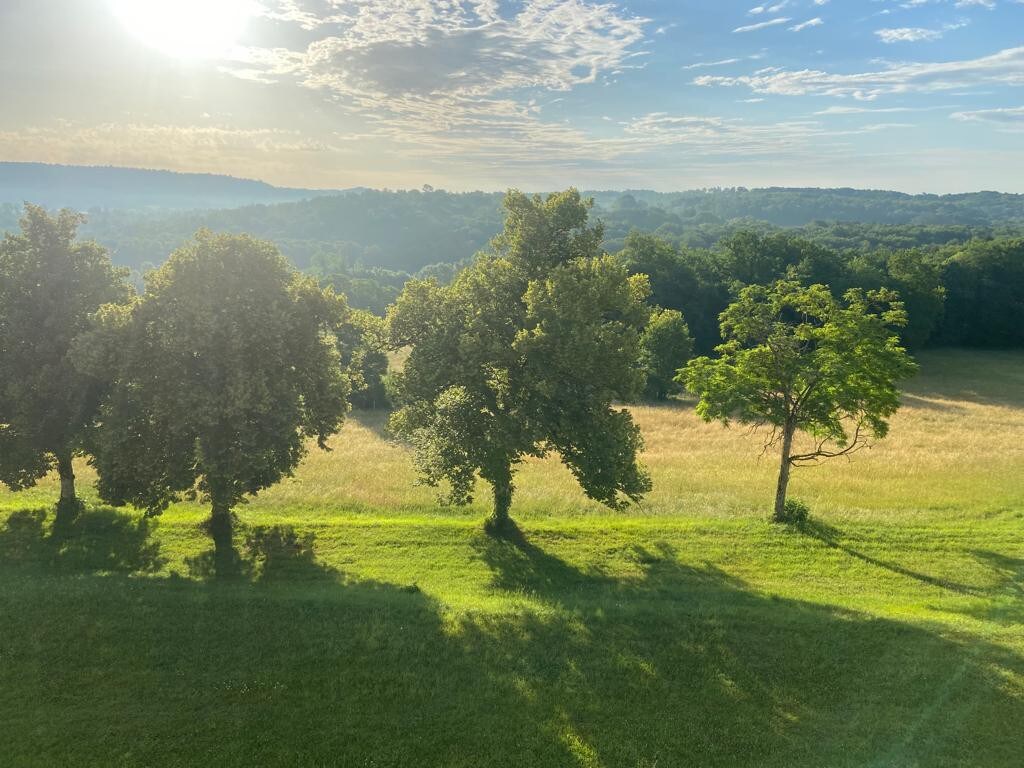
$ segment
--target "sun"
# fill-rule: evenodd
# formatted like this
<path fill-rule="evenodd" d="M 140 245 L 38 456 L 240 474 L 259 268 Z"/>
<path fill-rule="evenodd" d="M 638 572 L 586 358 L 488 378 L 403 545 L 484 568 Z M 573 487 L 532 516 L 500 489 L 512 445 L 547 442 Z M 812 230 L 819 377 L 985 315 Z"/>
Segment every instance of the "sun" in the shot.
<path fill-rule="evenodd" d="M 238 41 L 255 10 L 253 0 L 109 0 L 113 12 L 124 26 L 141 41 L 169 56 L 184 59 L 205 59 L 218 57 L 229 51 Z"/>

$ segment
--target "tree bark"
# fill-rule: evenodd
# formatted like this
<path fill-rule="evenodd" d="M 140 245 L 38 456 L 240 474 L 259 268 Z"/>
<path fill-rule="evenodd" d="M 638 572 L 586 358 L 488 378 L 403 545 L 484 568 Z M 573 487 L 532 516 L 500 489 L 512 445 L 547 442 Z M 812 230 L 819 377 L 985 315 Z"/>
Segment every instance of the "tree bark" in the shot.
<path fill-rule="evenodd" d="M 781 459 L 773 516 L 773 522 L 785 522 L 785 504 L 791 467 L 790 459 L 795 428 L 787 423 L 784 428 L 782 444 Z"/>
<path fill-rule="evenodd" d="M 79 512 L 79 502 L 76 496 L 75 479 L 72 455 L 71 451 L 63 451 L 56 454 L 58 474 L 60 479 L 60 495 L 56 508 L 54 527 L 55 535 L 64 536 L 68 534 L 71 525 Z"/>
<path fill-rule="evenodd" d="M 60 480 L 60 505 L 76 502 L 75 477 L 73 467 L 72 455 L 70 451 L 57 453 L 57 467 Z"/>
<path fill-rule="evenodd" d="M 510 523 L 509 513 L 512 501 L 513 491 L 511 465 L 506 465 L 492 482 L 494 502 L 494 508 L 488 524 L 497 531 L 504 528 Z"/>
<path fill-rule="evenodd" d="M 214 503 L 208 523 L 208 530 L 214 544 L 214 563 L 217 576 L 228 576 L 235 567 L 235 553 L 233 545 L 233 517 L 230 508 L 223 504 Z"/>

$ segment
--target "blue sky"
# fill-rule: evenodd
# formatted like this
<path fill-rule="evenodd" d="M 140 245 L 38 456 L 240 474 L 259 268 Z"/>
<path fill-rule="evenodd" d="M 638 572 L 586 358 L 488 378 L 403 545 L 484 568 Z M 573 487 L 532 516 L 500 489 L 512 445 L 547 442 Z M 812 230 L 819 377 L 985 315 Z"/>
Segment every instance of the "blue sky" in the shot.
<path fill-rule="evenodd" d="M 775 2 L 592 2 L 588 0 L 47 0 L 2 0 L 0 15 L 0 159 L 133 166 L 226 173 L 294 186 L 495 189 L 514 186 L 535 190 L 563 187 L 684 189 L 709 186 L 849 186 L 936 192 L 994 190 L 1024 192 L 1024 0 L 779 0 Z"/>

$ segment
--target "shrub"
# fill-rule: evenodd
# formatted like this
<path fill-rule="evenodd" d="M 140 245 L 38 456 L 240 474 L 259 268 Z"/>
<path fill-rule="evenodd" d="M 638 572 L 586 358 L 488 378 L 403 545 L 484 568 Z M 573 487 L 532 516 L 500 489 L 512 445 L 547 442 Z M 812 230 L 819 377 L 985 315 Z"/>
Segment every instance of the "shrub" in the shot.
<path fill-rule="evenodd" d="M 784 505 L 783 514 L 781 517 L 780 522 L 787 524 L 800 526 L 805 524 L 809 521 L 810 511 L 809 506 L 800 500 L 794 499 L 787 499 Z"/>

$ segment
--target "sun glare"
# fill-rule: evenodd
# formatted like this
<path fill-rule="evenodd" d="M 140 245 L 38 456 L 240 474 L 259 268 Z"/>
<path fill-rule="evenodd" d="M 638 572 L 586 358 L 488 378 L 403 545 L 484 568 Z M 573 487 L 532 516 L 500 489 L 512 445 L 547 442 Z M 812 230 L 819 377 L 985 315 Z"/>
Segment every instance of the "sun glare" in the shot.
<path fill-rule="evenodd" d="M 170 56 L 183 59 L 200 59 L 217 57 L 229 51 L 238 41 L 254 11 L 252 0 L 110 0 L 114 14 L 131 33 L 146 44 Z"/>

